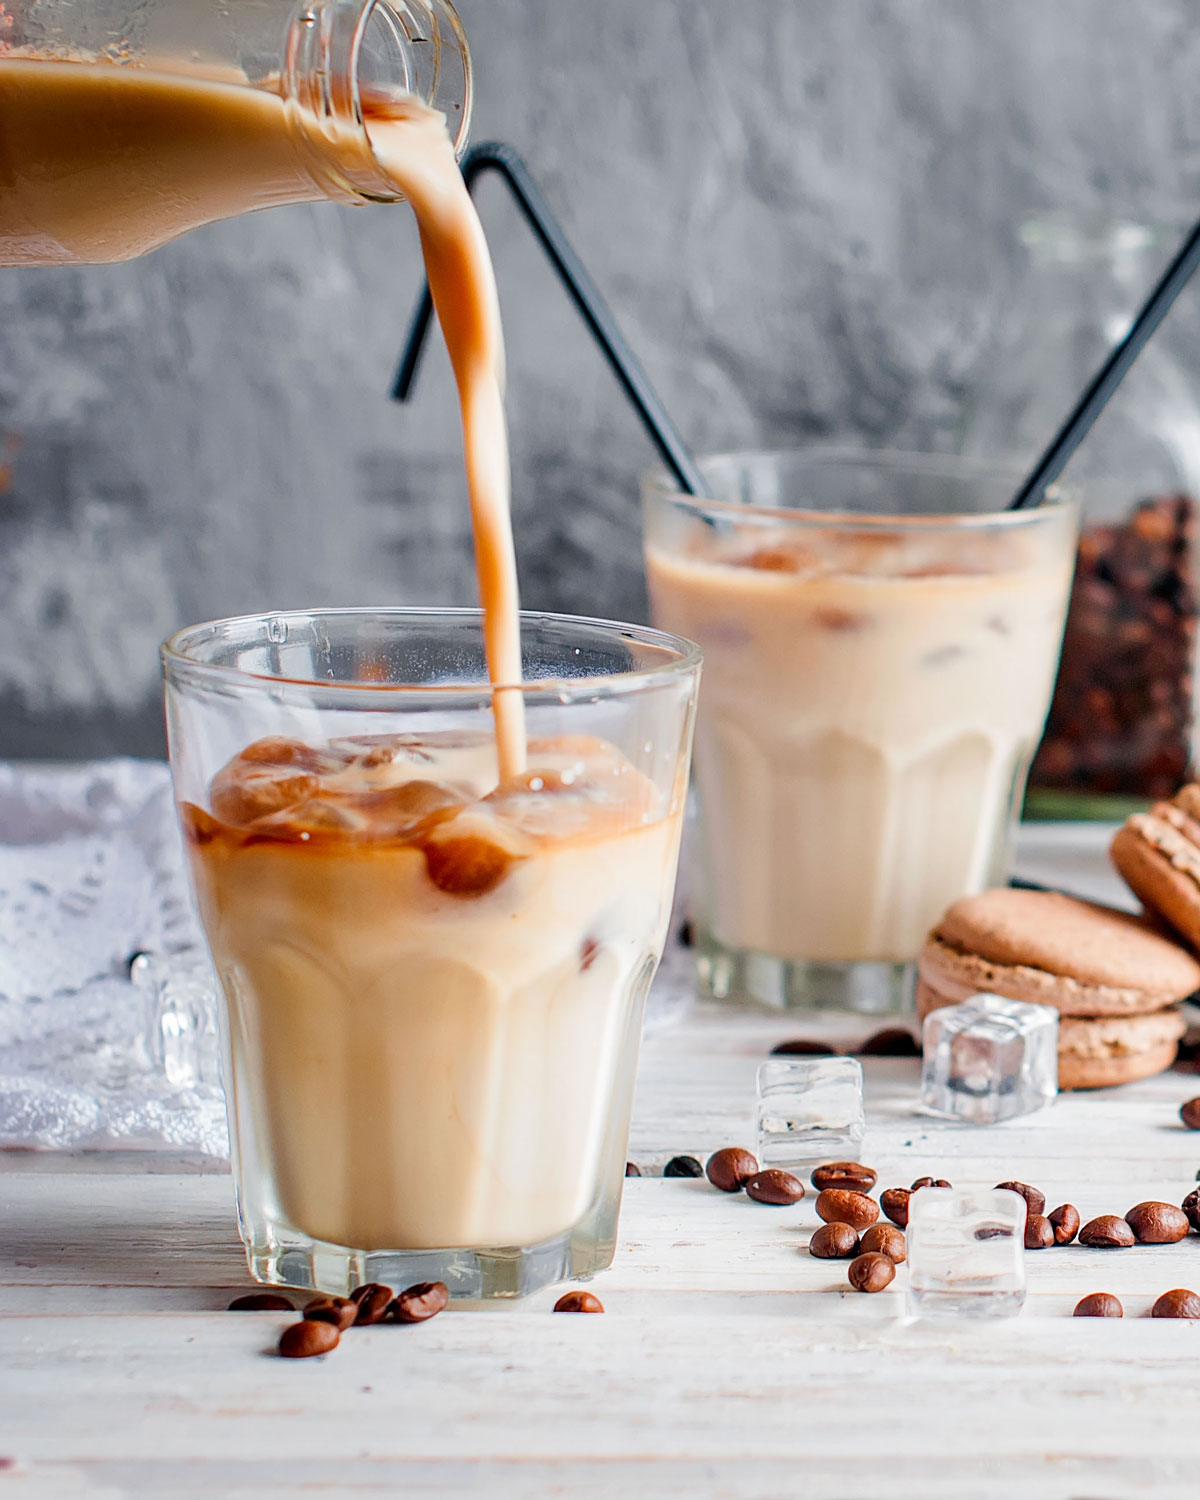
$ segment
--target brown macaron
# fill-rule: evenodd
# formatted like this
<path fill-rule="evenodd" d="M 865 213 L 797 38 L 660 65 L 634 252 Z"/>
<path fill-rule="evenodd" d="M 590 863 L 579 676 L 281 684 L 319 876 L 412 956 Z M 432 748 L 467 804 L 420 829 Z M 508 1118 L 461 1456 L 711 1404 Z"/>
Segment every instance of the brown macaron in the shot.
<path fill-rule="evenodd" d="M 1007 889 L 991 890 L 954 903 L 931 934 L 920 955 L 916 1005 L 921 1018 L 940 1006 L 955 1004 L 975 993 L 990 992 L 1059 1009 L 1059 1088 L 1067 1089 L 1102 1087 L 1148 1077 L 1170 1066 L 1185 1025 L 1175 1005 L 1200 985 L 1200 963 L 1146 919 L 1056 893 Z"/>
<path fill-rule="evenodd" d="M 1110 849 L 1111 861 L 1147 909 L 1161 917 L 1195 950 L 1200 950 L 1200 784 L 1185 785 L 1170 802 L 1156 803 L 1149 812 L 1130 816 L 1114 838 Z"/>

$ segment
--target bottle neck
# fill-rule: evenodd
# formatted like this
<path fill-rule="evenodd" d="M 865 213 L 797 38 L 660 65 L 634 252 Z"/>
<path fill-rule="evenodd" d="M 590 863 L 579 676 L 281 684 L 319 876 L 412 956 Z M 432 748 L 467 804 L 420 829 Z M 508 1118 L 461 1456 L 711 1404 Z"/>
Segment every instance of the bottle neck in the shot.
<path fill-rule="evenodd" d="M 293 134 L 315 182 L 326 196 L 342 202 L 393 201 L 403 196 L 402 187 L 388 169 L 386 154 L 378 150 L 380 128 L 408 101 L 415 100 L 445 114 L 456 152 L 463 148 L 469 127 L 472 101 L 471 64 L 462 25 L 448 0 L 311 0 L 300 5 L 292 17 L 285 44 L 281 83 Z"/>

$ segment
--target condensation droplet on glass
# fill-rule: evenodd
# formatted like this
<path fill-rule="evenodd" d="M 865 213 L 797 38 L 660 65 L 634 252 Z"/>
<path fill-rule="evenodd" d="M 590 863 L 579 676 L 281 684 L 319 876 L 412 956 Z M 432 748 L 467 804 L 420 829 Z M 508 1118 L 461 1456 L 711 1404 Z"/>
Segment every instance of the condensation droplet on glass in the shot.
<path fill-rule="evenodd" d="M 287 622 L 276 617 L 271 617 L 267 623 L 267 636 L 274 644 L 285 644 L 288 639 L 288 627 Z"/>

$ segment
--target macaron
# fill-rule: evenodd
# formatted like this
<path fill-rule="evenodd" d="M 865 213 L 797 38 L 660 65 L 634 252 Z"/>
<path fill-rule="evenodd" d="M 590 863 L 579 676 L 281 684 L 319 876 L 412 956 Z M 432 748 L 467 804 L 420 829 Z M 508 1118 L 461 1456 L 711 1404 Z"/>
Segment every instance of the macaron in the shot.
<path fill-rule="evenodd" d="M 1062 1089 L 1101 1087 L 1148 1077 L 1170 1066 L 1185 1025 L 1176 1003 L 1200 987 L 1200 963 L 1147 919 L 1056 893 L 1004 888 L 955 901 L 929 936 L 918 961 L 917 1008 L 922 1020 L 929 1011 L 986 991 L 1059 1009 L 1059 1084 Z"/>
<path fill-rule="evenodd" d="M 1200 785 L 1190 784 L 1183 787 L 1171 801 L 1156 803 L 1149 812 L 1131 815 L 1115 835 L 1110 851 L 1113 864 L 1146 908 L 1164 919 L 1194 949 L 1200 951 Z"/>

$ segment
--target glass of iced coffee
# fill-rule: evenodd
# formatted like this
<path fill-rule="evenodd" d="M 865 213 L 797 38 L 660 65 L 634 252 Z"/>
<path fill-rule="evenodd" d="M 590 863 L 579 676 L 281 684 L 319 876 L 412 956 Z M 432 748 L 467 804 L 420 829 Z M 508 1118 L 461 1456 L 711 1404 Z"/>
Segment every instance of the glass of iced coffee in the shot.
<path fill-rule="evenodd" d="M 603 1269 L 612 1259 L 643 1003 L 662 949 L 675 873 L 700 658 L 691 644 L 645 629 L 545 615 L 522 616 L 522 683 L 488 685 L 480 615 L 471 611 L 350 610 L 237 618 L 184 630 L 163 647 L 171 762 L 198 905 L 224 996 L 226 1079 L 240 1226 L 252 1272 L 262 1280 L 343 1293 L 365 1282 L 443 1281 L 460 1298 L 508 1297 Z M 500 779 L 493 709 L 497 692 L 522 695 L 525 713 L 525 769 Z"/>
<path fill-rule="evenodd" d="M 1058 662 L 1077 526 L 1076 506 L 1060 492 L 1038 511 L 1005 512 L 1020 476 L 941 457 L 813 451 L 722 455 L 702 464 L 713 500 L 686 497 L 665 477 L 651 476 L 644 489 L 648 582 L 655 623 L 699 642 L 707 664 L 697 729 L 698 855 L 690 871 L 702 990 L 709 995 L 778 1007 L 837 1007 L 884 1013 L 910 1005 L 911 966 L 928 928 L 952 899 L 1001 880 L 1031 758 L 1042 731 Z"/>

